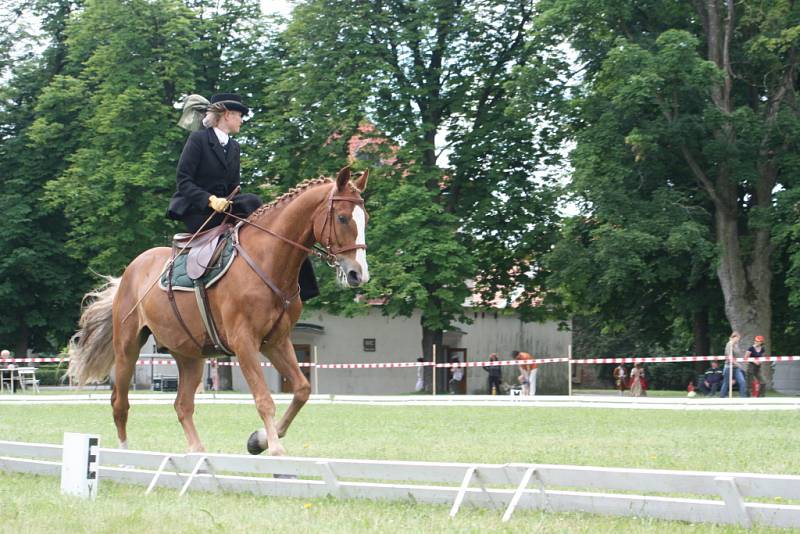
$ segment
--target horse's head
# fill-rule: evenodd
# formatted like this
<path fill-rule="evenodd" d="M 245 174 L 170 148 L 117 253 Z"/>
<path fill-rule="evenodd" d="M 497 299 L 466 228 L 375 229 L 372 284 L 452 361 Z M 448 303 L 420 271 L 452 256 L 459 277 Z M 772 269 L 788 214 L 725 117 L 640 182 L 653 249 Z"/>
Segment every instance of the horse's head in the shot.
<path fill-rule="evenodd" d="M 338 174 L 325 201 L 315 213 L 313 223 L 315 239 L 324 246 L 328 253 L 336 258 L 337 276 L 340 285 L 347 287 L 358 287 L 369 281 L 369 274 L 366 253 L 365 235 L 368 218 L 360 192 L 364 192 L 368 178 L 367 170 L 351 183 L 350 167 L 345 167 Z"/>

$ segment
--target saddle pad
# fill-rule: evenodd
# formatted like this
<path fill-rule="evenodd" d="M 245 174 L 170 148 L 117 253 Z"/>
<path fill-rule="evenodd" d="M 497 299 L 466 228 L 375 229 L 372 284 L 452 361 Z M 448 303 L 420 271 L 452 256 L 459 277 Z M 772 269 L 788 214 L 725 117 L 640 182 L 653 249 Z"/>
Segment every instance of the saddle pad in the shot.
<path fill-rule="evenodd" d="M 199 279 L 208 288 L 224 276 L 235 258 L 235 253 L 232 235 L 228 234 L 224 239 L 223 249 L 218 262 L 203 276 Z M 194 281 L 187 275 L 187 260 L 188 254 L 185 253 L 178 256 L 173 264 L 172 273 L 172 282 L 173 290 L 180 291 L 194 291 Z M 166 291 L 167 287 L 167 277 L 170 270 L 165 270 L 159 281 L 159 288 Z"/>

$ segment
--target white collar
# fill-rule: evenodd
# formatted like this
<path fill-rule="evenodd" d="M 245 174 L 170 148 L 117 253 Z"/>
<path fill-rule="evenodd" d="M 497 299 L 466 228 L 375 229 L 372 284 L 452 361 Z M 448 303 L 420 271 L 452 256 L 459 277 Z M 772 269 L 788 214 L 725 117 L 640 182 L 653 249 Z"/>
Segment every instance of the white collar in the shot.
<path fill-rule="evenodd" d="M 215 127 L 213 129 L 221 145 L 224 146 L 228 143 L 229 139 L 229 134 Z"/>

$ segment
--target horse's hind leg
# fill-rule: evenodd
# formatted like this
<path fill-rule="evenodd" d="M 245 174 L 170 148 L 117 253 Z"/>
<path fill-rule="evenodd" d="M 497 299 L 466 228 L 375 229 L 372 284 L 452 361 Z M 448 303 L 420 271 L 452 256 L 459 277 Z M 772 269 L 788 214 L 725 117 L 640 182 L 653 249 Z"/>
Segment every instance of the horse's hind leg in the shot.
<path fill-rule="evenodd" d="M 309 382 L 298 366 L 295 352 L 290 338 L 286 338 L 275 345 L 270 352 L 270 360 L 277 371 L 287 379 L 292 389 L 293 395 L 291 403 L 278 423 L 277 428 L 278 436 L 283 437 L 297 414 L 307 401 L 309 397 L 311 389 Z"/>
<path fill-rule="evenodd" d="M 115 354 L 114 375 L 114 382 L 112 390 L 111 401 L 114 419 L 117 430 L 120 448 L 127 449 L 128 444 L 126 427 L 129 409 L 128 389 L 134 372 L 140 349 L 144 342 L 142 332 L 136 332 L 131 328 L 120 327 L 119 329 L 115 329 L 113 342 Z"/>
<path fill-rule="evenodd" d="M 203 373 L 204 360 L 197 358 L 191 358 L 174 355 L 179 371 L 179 385 L 174 407 L 185 434 L 188 444 L 189 452 L 201 452 L 205 450 L 202 444 L 193 421 L 195 403 L 194 399 L 197 388 L 202 379 Z"/>

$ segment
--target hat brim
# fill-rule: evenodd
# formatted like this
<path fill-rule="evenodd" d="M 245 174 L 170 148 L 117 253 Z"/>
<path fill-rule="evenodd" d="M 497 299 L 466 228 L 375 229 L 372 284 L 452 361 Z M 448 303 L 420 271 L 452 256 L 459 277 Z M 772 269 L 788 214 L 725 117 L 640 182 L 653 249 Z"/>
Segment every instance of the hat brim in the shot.
<path fill-rule="evenodd" d="M 238 111 L 242 113 L 242 115 L 247 115 L 249 112 L 249 108 L 243 105 L 244 104 L 240 104 L 233 102 L 224 102 L 226 109 L 233 111 Z"/>

